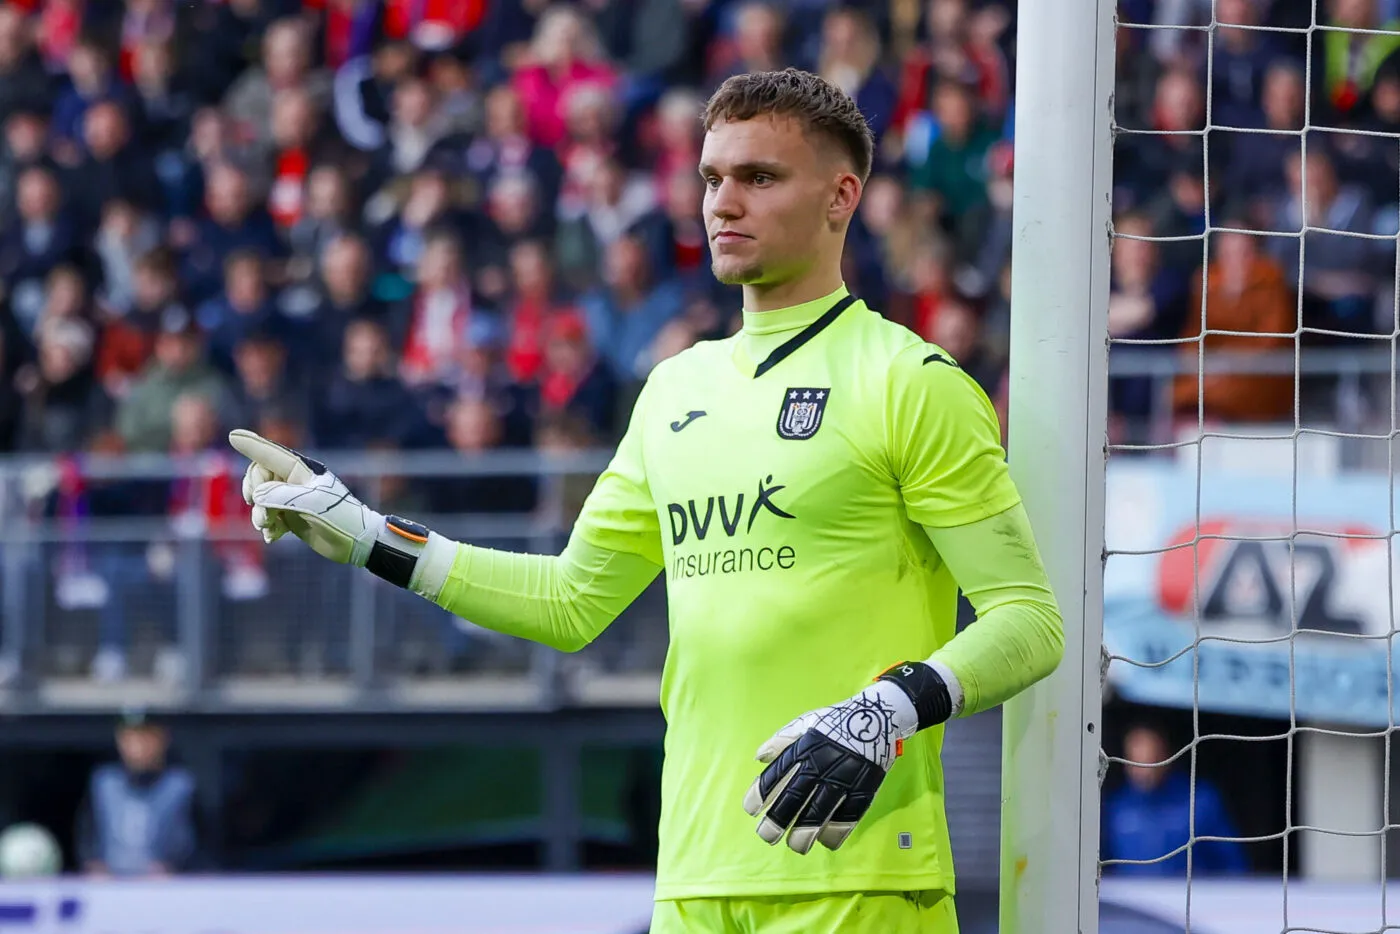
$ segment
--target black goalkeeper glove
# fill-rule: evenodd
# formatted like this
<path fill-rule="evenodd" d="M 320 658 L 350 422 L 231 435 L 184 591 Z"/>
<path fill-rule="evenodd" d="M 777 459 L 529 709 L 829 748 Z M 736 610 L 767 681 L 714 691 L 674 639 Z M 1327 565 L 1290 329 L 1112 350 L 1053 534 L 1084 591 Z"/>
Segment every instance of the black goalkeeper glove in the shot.
<path fill-rule="evenodd" d="M 834 851 L 844 842 L 867 811 L 890 766 L 901 753 L 903 741 L 918 731 L 950 719 L 953 704 L 947 684 L 934 668 L 923 662 L 903 662 L 883 672 L 869 688 L 841 703 L 806 713 L 787 724 L 759 748 L 756 758 L 767 765 L 745 794 L 744 807 L 749 816 L 760 817 L 756 833 L 772 846 L 786 835 L 789 848 L 801 854 L 808 853 L 816 841 Z"/>

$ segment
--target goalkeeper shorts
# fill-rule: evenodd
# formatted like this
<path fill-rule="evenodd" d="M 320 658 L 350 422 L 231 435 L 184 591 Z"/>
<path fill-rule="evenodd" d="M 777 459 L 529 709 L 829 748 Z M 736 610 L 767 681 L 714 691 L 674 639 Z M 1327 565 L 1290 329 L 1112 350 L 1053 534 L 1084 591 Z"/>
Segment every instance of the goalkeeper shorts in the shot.
<path fill-rule="evenodd" d="M 953 898 L 940 892 L 872 892 L 864 893 L 666 900 L 655 903 L 649 934 L 957 934 L 958 927 Z"/>

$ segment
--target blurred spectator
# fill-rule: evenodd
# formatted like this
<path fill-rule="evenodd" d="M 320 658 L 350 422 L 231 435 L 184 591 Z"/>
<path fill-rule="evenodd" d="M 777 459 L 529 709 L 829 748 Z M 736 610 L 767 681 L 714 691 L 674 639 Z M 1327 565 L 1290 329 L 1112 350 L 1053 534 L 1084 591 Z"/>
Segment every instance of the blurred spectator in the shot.
<path fill-rule="evenodd" d="M 440 229 L 427 238 L 418 267 L 417 288 L 399 318 L 405 322 L 400 373 L 406 384 L 413 386 L 444 382 L 450 378 L 450 372 L 473 315 L 483 313 L 475 308 L 471 286 L 466 277 L 461 242 L 454 232 Z"/>
<path fill-rule="evenodd" d="M 86 875 L 125 878 L 165 876 L 188 869 L 196 854 L 195 787 L 190 772 L 168 762 L 170 739 L 166 728 L 138 710 L 124 714 L 115 736 L 121 763 L 104 765 L 94 771 L 77 820 L 79 858 Z"/>
<path fill-rule="evenodd" d="M 128 450 L 134 452 L 166 452 L 170 447 L 172 410 L 176 399 L 186 395 L 198 395 L 210 400 L 221 409 L 228 409 L 228 390 L 225 378 L 207 362 L 205 337 L 194 317 L 179 306 L 167 306 L 161 313 L 152 359 L 117 406 L 115 424 Z"/>
<path fill-rule="evenodd" d="M 398 83 L 394 89 L 384 144 L 375 155 L 371 171 L 372 187 L 377 188 L 395 177 L 410 175 L 426 165 L 437 153 L 440 144 L 446 135 L 446 126 L 435 107 L 434 89 L 428 81 L 416 76 L 410 76 Z"/>
<path fill-rule="evenodd" d="M 928 333 L 923 335 L 925 339 L 946 351 L 955 363 L 977 382 L 990 397 L 996 393 L 1001 374 L 1001 364 L 990 358 L 981 341 L 981 320 L 977 310 L 968 298 L 955 294 L 949 296 L 943 301 Z"/>
<path fill-rule="evenodd" d="M 131 50 L 131 63 L 141 137 L 144 144 L 161 159 L 183 147 L 189 134 L 195 106 L 195 98 L 187 84 L 186 77 L 178 68 L 175 48 L 168 37 L 142 39 Z M 162 10 L 159 0 L 140 0 L 127 4 L 129 13 L 143 3 L 154 7 L 148 14 L 152 17 L 159 17 L 169 9 Z M 158 173 L 163 168 L 159 160 L 155 166 Z"/>
<path fill-rule="evenodd" d="M 1259 118 L 1263 85 L 1268 70 L 1277 63 L 1283 51 L 1277 35 L 1258 29 L 1265 7 L 1256 0 L 1217 0 L 1216 17 L 1219 23 L 1214 44 L 1214 60 L 1211 70 L 1212 122 L 1217 125 L 1237 127 L 1256 127 L 1261 125 Z M 1251 28 L 1230 28 L 1235 26 Z"/>
<path fill-rule="evenodd" d="M 48 121 L 46 115 L 31 111 L 17 110 L 5 119 L 3 128 L 4 134 L 3 146 L 0 150 L 0 223 L 7 227 L 16 221 L 16 190 L 19 176 L 28 168 L 37 165 L 46 159 L 46 149 L 48 141 Z"/>
<path fill-rule="evenodd" d="M 936 130 L 926 150 L 915 161 L 910 177 L 911 188 L 935 195 L 937 208 L 948 228 L 962 244 L 960 252 L 966 253 L 974 249 L 983 228 L 989 151 L 998 138 L 997 130 L 981 121 L 969 88 L 955 82 L 945 81 L 938 84 L 932 95 L 932 107 Z"/>
<path fill-rule="evenodd" d="M 11 311 L 26 335 L 31 335 L 44 301 L 43 282 L 55 266 L 78 258 L 81 244 L 78 231 L 70 215 L 62 210 L 62 195 L 58 180 L 53 171 L 46 166 L 36 165 L 25 170 L 19 177 L 17 204 L 18 222 L 0 233 L 0 278 L 8 291 Z"/>
<path fill-rule="evenodd" d="M 168 249 L 158 247 L 138 257 L 132 265 L 130 303 L 125 310 L 114 304 L 109 309 L 110 320 L 105 325 L 100 336 L 96 362 L 97 374 L 107 392 L 114 398 L 122 398 L 128 390 L 132 379 L 144 369 L 154 350 L 155 336 L 159 329 L 162 315 L 168 307 L 187 314 L 177 300 L 178 286 L 176 259 Z"/>
<path fill-rule="evenodd" d="M 1138 725 L 1129 730 L 1124 740 L 1125 782 L 1104 799 L 1102 855 L 1105 860 L 1136 860 L 1145 862 L 1112 864 L 1104 869 L 1115 874 L 1149 876 L 1185 876 L 1187 869 L 1187 844 L 1191 841 L 1191 872 L 1198 875 L 1243 874 L 1248 868 L 1246 854 L 1236 840 L 1201 840 L 1202 836 L 1231 838 L 1239 835 L 1216 788 L 1202 776 L 1189 774 L 1173 764 L 1165 735 L 1150 726 Z"/>
<path fill-rule="evenodd" d="M 787 63 L 783 48 L 783 36 L 786 24 L 781 9 L 762 0 L 744 0 L 734 14 L 732 39 L 728 44 L 722 43 L 716 51 L 716 60 L 713 64 L 710 84 L 713 89 L 732 75 L 760 71 L 780 70 Z"/>
<path fill-rule="evenodd" d="M 439 481 L 431 485 L 430 510 L 436 513 L 529 513 L 534 509 L 536 498 L 534 477 L 505 475 L 488 475 Z M 451 449 L 469 461 L 472 457 L 501 447 L 505 438 L 502 417 L 489 400 L 463 397 L 455 400 L 448 408 L 446 422 L 446 438 Z"/>
<path fill-rule="evenodd" d="M 1186 292 L 1190 302 L 1182 337 L 1199 338 L 1204 327 L 1208 330 L 1201 349 L 1195 341 L 1182 345 L 1181 354 L 1193 366 L 1201 359 L 1208 366 L 1218 353 L 1255 354 L 1292 349 L 1297 317 L 1293 293 L 1277 263 L 1261 252 L 1259 237 L 1247 232 L 1213 234 L 1212 260 L 1205 271 L 1206 281 L 1203 301 L 1200 271 Z M 1204 418 L 1237 422 L 1266 421 L 1291 417 L 1294 394 L 1291 375 L 1207 374 L 1190 373 L 1176 378 L 1173 394 L 1174 407 L 1182 416 L 1197 417 L 1199 400 Z M 1247 219 L 1232 216 L 1222 225 L 1236 231 L 1250 230 Z"/>
<path fill-rule="evenodd" d="M 1354 117 L 1370 91 L 1378 66 L 1390 55 L 1400 49 L 1400 22 L 1393 18 L 1383 21 L 1379 0 L 1326 0 L 1326 25 L 1342 28 L 1323 31 L 1313 51 L 1322 60 L 1314 63 L 1313 74 L 1321 78 L 1313 95 L 1316 114 L 1330 113 L 1332 120 Z"/>
<path fill-rule="evenodd" d="M 1250 202 L 1252 212 L 1259 215 L 1258 220 L 1264 220 L 1261 210 L 1265 208 L 1267 199 L 1287 189 L 1284 169 L 1288 156 L 1301 151 L 1302 141 L 1297 132 L 1303 128 L 1306 102 L 1304 72 L 1296 63 L 1276 61 L 1268 66 L 1262 80 L 1260 118 L 1242 126 L 1255 126 L 1276 132 L 1271 134 L 1222 132 L 1219 137 L 1228 143 L 1228 159 L 1220 183 L 1232 199 Z"/>
<path fill-rule="evenodd" d="M 237 136 L 243 144 L 263 151 L 270 143 L 274 102 L 276 93 L 290 89 L 301 89 L 307 94 L 313 107 L 319 110 L 328 104 L 331 91 L 331 76 L 313 68 L 309 34 L 305 20 L 289 16 L 270 25 L 263 36 L 261 48 L 261 65 L 243 73 L 229 89 L 223 105 L 235 124 Z"/>
<path fill-rule="evenodd" d="M 117 317 L 125 316 L 131 309 L 135 299 L 135 271 L 137 260 L 161 243 L 161 228 L 159 223 L 133 203 L 118 198 L 105 202 L 101 223 L 94 238 L 93 247 L 99 265 L 102 284 L 99 294 L 99 303 L 105 315 Z"/>
<path fill-rule="evenodd" d="M 110 53 L 95 38 L 84 38 L 76 44 L 65 62 L 72 85 L 59 96 L 54 105 L 52 127 L 57 147 L 55 151 L 61 161 L 71 163 L 76 161 L 84 135 L 83 126 L 88 109 L 99 103 L 110 102 L 123 109 L 133 103 L 131 93 L 122 83 Z"/>
<path fill-rule="evenodd" d="M 485 132 L 471 142 L 466 152 L 466 168 L 476 179 L 481 190 L 488 189 L 499 174 L 519 174 L 531 180 L 543 204 L 555 205 L 561 183 L 561 167 L 553 150 L 536 144 L 528 134 L 524 107 L 518 92 L 508 85 L 499 85 L 487 93 L 485 100 Z"/>
<path fill-rule="evenodd" d="M 663 326 L 682 312 L 685 300 L 684 291 L 674 280 L 658 280 L 653 274 L 644 244 L 638 238 L 628 235 L 617 239 L 607 251 L 606 285 L 587 295 L 581 305 L 593 344 L 619 377 L 629 380 L 643 380 L 655 365 L 647 351 Z"/>
<path fill-rule="evenodd" d="M 545 333 L 549 323 L 557 315 L 571 310 L 557 292 L 550 256 L 544 244 L 536 240 L 518 242 L 511 250 L 510 259 L 512 283 L 512 299 L 507 307 L 506 318 L 508 333 L 505 361 L 512 379 L 523 384 L 534 380 L 544 359 Z"/>
<path fill-rule="evenodd" d="M 400 447 L 411 441 L 422 420 L 418 404 L 395 374 L 394 356 L 384 326 L 378 321 L 361 318 L 351 322 L 345 330 L 342 363 L 339 371 L 324 388 L 314 407 L 312 433 L 318 448 L 326 449 L 351 449 L 376 444 Z"/>
<path fill-rule="evenodd" d="M 25 397 L 18 445 L 21 450 L 54 454 L 77 450 L 85 446 L 89 437 L 109 418 L 109 402 L 95 378 L 92 363 L 94 336 L 92 326 L 78 316 L 54 316 L 43 322 L 36 332 L 37 361 L 17 374 L 17 385 Z"/>
<path fill-rule="evenodd" d="M 267 165 L 270 182 L 267 204 L 268 211 L 274 222 L 283 230 L 295 227 L 305 214 L 308 195 L 308 177 L 315 166 L 334 166 L 343 178 L 356 170 L 356 160 L 351 157 L 351 152 L 322 121 L 322 112 L 305 88 L 297 86 L 277 91 L 273 96 L 270 134 L 267 151 L 259 154 L 259 160 Z"/>
<path fill-rule="evenodd" d="M 286 232 L 292 255 L 288 262 L 288 275 L 292 280 L 304 283 L 312 278 L 323 257 L 323 252 L 333 240 L 343 235 L 357 234 L 355 206 L 349 180 L 344 170 L 337 165 L 318 165 L 306 175 L 304 208 L 298 207 L 297 218 Z M 365 274 L 371 272 L 366 264 Z"/>
<path fill-rule="evenodd" d="M 1284 164 L 1288 187 L 1273 200 L 1270 229 L 1297 233 L 1309 228 L 1303 237 L 1271 238 L 1270 250 L 1282 265 L 1286 282 L 1302 284 L 1303 327 L 1352 334 L 1375 333 L 1377 326 L 1375 303 L 1377 268 L 1370 242 L 1347 233 L 1369 233 L 1375 217 L 1365 188 L 1340 181 L 1336 175 L 1334 162 L 1321 143 L 1309 144 L 1305 161 L 1301 153 L 1291 153 Z M 1333 343 L 1338 334 L 1310 334 L 1305 338 L 1315 342 Z M 1306 239 L 1306 267 L 1300 271 L 1300 243 Z M 1387 308 L 1384 327 L 1390 328 L 1391 313 Z M 1385 281 L 1393 279 L 1393 269 L 1385 274 Z"/>
<path fill-rule="evenodd" d="M 33 27 L 20 9 L 12 5 L 0 6 L 0 119 L 7 120 L 15 111 L 49 112 L 54 99 L 54 85 L 33 44 Z"/>
<path fill-rule="evenodd" d="M 226 373 L 233 373 L 233 350 L 240 340 L 254 331 L 271 331 L 284 340 L 291 340 L 294 336 L 285 318 L 278 312 L 267 284 L 263 258 L 255 251 L 239 250 L 228 255 L 224 263 L 224 288 L 221 294 L 202 304 L 196 314 L 199 326 L 206 335 L 210 362 Z"/>
<path fill-rule="evenodd" d="M 280 259 L 286 252 L 270 215 L 255 203 L 248 175 L 231 164 L 221 163 L 213 166 L 207 178 L 206 195 L 207 216 L 196 222 L 192 241 L 186 246 L 181 277 L 190 301 L 201 302 L 217 293 L 220 288 L 225 258 L 235 250 L 246 249 L 260 252 L 264 257 Z"/>
<path fill-rule="evenodd" d="M 888 76 L 878 67 L 881 61 L 881 41 L 872 19 L 864 10 L 853 7 L 835 7 L 828 12 L 823 22 L 821 54 L 814 70 L 854 99 L 870 126 L 878 147 L 894 116 L 897 100 L 897 90 Z"/>
<path fill-rule="evenodd" d="M 1118 218 L 1114 226 L 1116 236 L 1112 248 L 1108 324 L 1110 338 L 1127 340 L 1159 340 L 1177 336 L 1181 333 L 1185 311 L 1185 279 L 1161 265 L 1156 229 L 1145 215 L 1129 214 Z M 1154 409 L 1150 378 L 1133 376 L 1116 379 L 1110 382 L 1110 409 L 1131 419 L 1146 419 Z M 1143 352 L 1144 344 L 1116 344 L 1112 351 L 1117 355 L 1130 355 Z"/>
<path fill-rule="evenodd" d="M 587 328 L 582 318 L 571 313 L 555 317 L 549 324 L 545 348 L 545 359 L 538 378 L 541 411 L 543 415 L 564 412 L 584 421 L 597 438 L 612 438 L 617 417 L 617 389 L 615 377 L 590 345 Z"/>
<path fill-rule="evenodd" d="M 109 202 L 120 199 L 142 210 L 153 210 L 162 207 L 161 189 L 154 171 L 152 157 L 134 139 L 126 111 L 115 102 L 101 101 L 92 104 L 85 113 L 82 125 L 84 152 L 65 179 L 67 198 L 85 232 L 96 229 Z"/>
<path fill-rule="evenodd" d="M 545 10 L 539 19 L 526 61 L 515 70 L 512 83 L 525 107 L 528 132 L 533 141 L 542 146 L 556 146 L 564 139 L 566 113 L 564 108 L 572 92 L 586 84 L 601 84 L 610 88 L 616 79 L 611 67 L 603 60 L 603 51 L 591 23 L 577 8 L 557 4 Z"/>
<path fill-rule="evenodd" d="M 565 218 L 559 229 L 555 246 L 558 256 L 558 266 L 566 282 L 577 290 L 592 285 L 610 247 L 654 207 L 656 190 L 645 177 L 629 173 L 618 160 L 610 158 L 600 163 L 591 176 L 581 211 L 577 216 Z"/>
<path fill-rule="evenodd" d="M 303 426 L 310 420 L 305 401 L 310 391 L 305 380 L 287 371 L 288 354 L 285 346 L 274 333 L 264 329 L 254 329 L 243 334 L 232 350 L 237 379 L 233 389 L 233 403 L 237 425 L 256 425 L 268 419 L 286 421 L 298 426 Z"/>
<path fill-rule="evenodd" d="M 321 372 L 334 369 L 339 363 L 345 330 L 349 322 L 357 318 L 368 318 L 380 321 L 392 334 L 393 328 L 387 307 L 372 294 L 373 269 L 371 252 L 364 238 L 356 234 L 343 234 L 329 241 L 321 257 L 314 306 L 305 316 L 315 330 L 313 359 L 305 361 Z"/>

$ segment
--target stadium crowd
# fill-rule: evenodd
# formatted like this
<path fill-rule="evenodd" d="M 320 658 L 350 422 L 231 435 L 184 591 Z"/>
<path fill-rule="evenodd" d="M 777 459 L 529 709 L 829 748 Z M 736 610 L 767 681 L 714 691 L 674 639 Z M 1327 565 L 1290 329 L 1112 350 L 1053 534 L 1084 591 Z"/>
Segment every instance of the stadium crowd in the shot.
<path fill-rule="evenodd" d="M 847 248 L 848 284 L 872 305 L 949 350 L 995 399 L 1004 400 L 1011 232 L 1014 5 L 998 0 L 907 0 L 851 6 L 824 0 L 601 0 L 551 6 L 537 0 L 12 0 L 0 8 L 0 450 L 191 453 L 220 446 L 224 428 L 243 424 L 290 444 L 326 449 L 596 448 L 617 439 L 638 386 L 658 359 L 738 327 L 739 296 L 710 277 L 696 168 L 704 97 L 730 74 L 793 64 L 818 71 L 855 95 L 878 137 L 878 159 Z M 1262 336 L 1208 335 L 1207 347 L 1247 352 L 1290 348 L 1300 311 L 1308 342 L 1392 331 L 1394 242 L 1345 236 L 1396 232 L 1397 151 L 1392 138 L 1336 134 L 1303 126 L 1400 130 L 1400 34 L 1317 34 L 1307 69 L 1309 0 L 1219 0 L 1219 22 L 1285 27 L 1301 32 L 1120 28 L 1114 224 L 1110 329 L 1118 339 L 1163 341 L 1199 335 L 1204 293 L 1213 330 L 1261 332 Z M 1208 417 L 1266 421 L 1292 412 L 1291 376 L 1211 375 L 1204 399 Z M 1206 0 L 1122 0 L 1122 22 L 1196 27 L 1210 20 Z M 1392 23 L 1394 0 L 1322 0 L 1320 20 L 1367 30 Z M 1299 236 L 1216 235 L 1200 287 L 1206 203 L 1215 226 L 1288 232 L 1307 224 L 1344 233 L 1308 233 L 1301 303 L 1297 298 Z M 1116 380 L 1112 403 L 1120 417 L 1145 418 L 1162 393 L 1146 378 Z M 528 498 L 491 491 L 452 509 L 517 508 Z M 1178 377 L 1173 404 L 1195 417 L 1196 376 Z"/>

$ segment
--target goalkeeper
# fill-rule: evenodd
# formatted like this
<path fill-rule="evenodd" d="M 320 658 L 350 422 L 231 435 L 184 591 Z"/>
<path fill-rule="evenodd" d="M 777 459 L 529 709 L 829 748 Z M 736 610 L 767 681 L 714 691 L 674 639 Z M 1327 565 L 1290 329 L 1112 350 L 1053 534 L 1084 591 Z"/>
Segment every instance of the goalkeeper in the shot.
<path fill-rule="evenodd" d="M 668 588 L 670 644 L 660 690 L 667 725 L 653 933 L 952 934 L 957 928 L 940 756 L 944 722 L 998 705 L 1054 670 L 1063 652 L 1062 624 L 1019 495 L 1007 472 L 996 416 L 986 396 L 946 353 L 867 308 L 842 283 L 844 238 L 872 164 L 872 134 L 850 97 L 812 74 L 791 70 L 730 77 L 708 102 L 700 170 L 705 184 L 704 215 L 717 279 L 743 287 L 743 328 L 730 338 L 699 344 L 655 367 L 638 398 L 625 435 L 559 556 L 522 555 L 472 547 L 362 505 L 324 465 L 244 431 L 232 432 L 232 445 L 252 461 L 243 483 L 255 525 L 269 542 L 290 531 L 328 559 L 360 566 L 479 625 L 572 652 L 588 644 L 662 572 Z M 959 587 L 977 610 L 978 620 L 954 637 Z"/>

